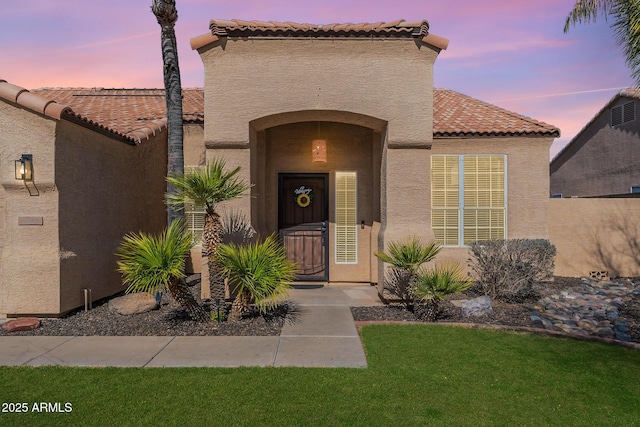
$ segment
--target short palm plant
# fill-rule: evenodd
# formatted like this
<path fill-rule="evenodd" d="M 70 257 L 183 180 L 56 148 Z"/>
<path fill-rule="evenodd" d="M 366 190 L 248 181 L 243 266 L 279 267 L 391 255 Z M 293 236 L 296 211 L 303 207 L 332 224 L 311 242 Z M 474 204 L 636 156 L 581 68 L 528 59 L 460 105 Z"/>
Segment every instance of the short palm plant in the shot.
<path fill-rule="evenodd" d="M 405 239 L 399 242 L 393 241 L 389 243 L 387 252 L 379 251 L 374 254 L 383 262 L 391 265 L 391 270 L 387 276 L 386 284 L 386 288 L 396 296 L 406 301 L 412 298 L 410 291 L 415 283 L 417 275 L 421 265 L 430 261 L 440 252 L 441 248 L 436 242 L 423 243 L 418 237 L 413 236 Z"/>
<path fill-rule="evenodd" d="M 224 279 L 221 274 L 220 267 L 216 260 L 217 250 L 222 241 L 223 233 L 223 226 L 216 208 L 221 203 L 238 197 L 252 186 L 237 176 L 241 169 L 240 166 L 230 171 L 225 169 L 225 161 L 221 159 L 214 159 L 203 168 L 194 170 L 188 173 L 167 178 L 168 182 L 174 187 L 175 194 L 167 194 L 167 203 L 178 207 L 191 203 L 205 208 L 205 221 L 202 238 L 202 255 L 208 260 L 209 282 L 212 298 L 223 300 L 225 296 Z"/>
<path fill-rule="evenodd" d="M 123 275 L 123 283 L 128 286 L 126 293 L 135 292 L 147 292 L 154 293 L 168 290 L 172 296 L 187 312 L 195 320 L 202 321 L 209 320 L 206 311 L 194 298 L 184 280 L 185 274 L 185 259 L 190 250 L 192 238 L 185 230 L 184 220 L 176 220 L 160 234 L 156 236 L 143 233 L 130 233 L 125 236 L 118 250 L 117 254 L 120 259 L 117 263 L 119 272 Z"/>
<path fill-rule="evenodd" d="M 273 235 L 261 242 L 251 243 L 246 245 L 228 244 L 222 244 L 218 249 L 218 261 L 222 268 L 224 275 L 230 279 L 230 287 L 237 295 L 233 303 L 230 318 L 234 320 L 239 318 L 250 309 L 250 305 L 254 304 L 262 313 L 274 307 L 287 298 L 289 288 L 297 269 L 296 264 L 287 259 L 284 248 Z"/>
<path fill-rule="evenodd" d="M 410 291 L 413 295 L 415 300 L 420 303 L 416 306 L 424 309 L 414 309 L 419 318 L 429 321 L 435 321 L 438 313 L 440 301 L 449 295 L 465 291 L 471 286 L 473 282 L 465 278 L 462 271 L 462 267 L 458 264 L 452 263 L 448 264 L 437 265 L 432 269 L 421 271 L 416 275 L 416 280 Z"/>

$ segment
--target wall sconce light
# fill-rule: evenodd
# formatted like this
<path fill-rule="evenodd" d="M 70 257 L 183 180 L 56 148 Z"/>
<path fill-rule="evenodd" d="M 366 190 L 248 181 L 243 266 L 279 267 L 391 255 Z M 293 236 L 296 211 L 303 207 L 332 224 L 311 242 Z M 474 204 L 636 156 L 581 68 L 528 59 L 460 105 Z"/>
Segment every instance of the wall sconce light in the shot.
<path fill-rule="evenodd" d="M 15 179 L 25 181 L 33 181 L 33 173 L 32 154 L 22 154 L 21 158 L 15 161 Z"/>
<path fill-rule="evenodd" d="M 326 145 L 327 141 L 323 139 L 316 139 L 312 141 L 312 162 L 322 162 L 326 163 L 327 161 Z"/>

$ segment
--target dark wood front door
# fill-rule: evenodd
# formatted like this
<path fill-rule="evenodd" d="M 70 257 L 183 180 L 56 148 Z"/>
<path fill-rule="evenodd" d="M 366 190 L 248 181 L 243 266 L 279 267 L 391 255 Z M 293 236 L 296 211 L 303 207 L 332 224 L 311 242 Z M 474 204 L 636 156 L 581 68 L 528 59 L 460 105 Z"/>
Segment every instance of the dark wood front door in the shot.
<path fill-rule="evenodd" d="M 328 174 L 286 174 L 279 174 L 279 226 L 280 236 L 289 259 L 298 264 L 297 280 L 315 280 L 324 281 L 328 279 Z"/>

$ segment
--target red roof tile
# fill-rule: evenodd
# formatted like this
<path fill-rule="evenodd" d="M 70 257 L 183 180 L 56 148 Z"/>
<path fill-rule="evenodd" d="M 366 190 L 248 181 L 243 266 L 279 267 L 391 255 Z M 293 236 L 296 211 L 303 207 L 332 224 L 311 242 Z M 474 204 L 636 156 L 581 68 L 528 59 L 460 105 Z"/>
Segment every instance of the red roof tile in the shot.
<path fill-rule="evenodd" d="M 404 20 L 398 20 L 391 22 L 361 23 L 348 23 L 321 25 L 302 23 L 269 21 L 269 22 L 258 21 L 230 20 L 219 20 L 215 19 L 210 21 L 211 34 L 219 36 L 241 37 L 254 36 L 333 37 L 349 37 L 366 36 L 389 37 L 423 37 L 428 34 L 429 26 L 428 22 L 424 20 L 413 22 L 408 22 Z"/>
<path fill-rule="evenodd" d="M 0 80 L 0 98 L 45 115 L 55 119 L 60 119 L 62 113 L 69 110 L 69 108 L 45 97 L 39 96 L 21 87 L 9 83 L 4 80 Z"/>
<path fill-rule="evenodd" d="M 69 116 L 88 125 L 109 131 L 137 142 L 166 127 L 166 119 L 164 89 L 114 89 L 92 88 L 44 88 L 31 91 L 31 95 L 40 97 L 42 105 L 48 104 L 63 107 Z M 556 127 L 478 100 L 448 89 L 434 89 L 434 138 L 536 136 L 558 137 L 560 132 Z M 185 122 L 204 123 L 204 89 L 183 89 L 183 113 Z M 6 82 L 0 81 L 0 96 L 9 91 Z"/>
<path fill-rule="evenodd" d="M 315 37 L 348 38 L 358 37 L 395 38 L 416 38 L 441 49 L 446 49 L 448 45 L 448 39 L 429 34 L 429 23 L 425 20 L 409 22 L 402 19 L 390 22 L 362 23 L 339 23 L 322 25 L 288 22 L 231 20 L 214 19 L 210 21 L 210 33 L 191 39 L 191 45 L 193 49 L 198 49 L 223 37 L 300 37 L 304 38 Z"/>
<path fill-rule="evenodd" d="M 69 116 L 79 123 L 99 128 L 136 142 L 147 139 L 167 127 L 164 89 L 115 89 L 93 88 L 44 88 L 33 90 L 32 93 L 55 101 L 63 105 L 70 107 Z M 183 117 L 186 122 L 203 122 L 203 91 L 199 89 L 183 89 Z"/>
<path fill-rule="evenodd" d="M 495 106 L 448 89 L 434 89 L 434 138 L 475 137 L 535 136 L 552 136 L 557 138 L 560 134 L 560 130 L 553 126 L 513 112 Z"/>

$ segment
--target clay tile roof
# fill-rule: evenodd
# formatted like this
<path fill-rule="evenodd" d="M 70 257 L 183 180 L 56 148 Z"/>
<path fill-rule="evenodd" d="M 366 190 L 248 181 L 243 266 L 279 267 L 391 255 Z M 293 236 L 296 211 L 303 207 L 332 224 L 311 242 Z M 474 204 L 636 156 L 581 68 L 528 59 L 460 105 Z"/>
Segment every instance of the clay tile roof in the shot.
<path fill-rule="evenodd" d="M 220 37 L 271 37 L 276 36 L 299 37 L 388 37 L 421 38 L 428 35 L 429 25 L 426 20 L 411 22 L 400 20 L 389 22 L 363 23 L 351 23 L 320 25 L 302 23 L 268 21 L 270 22 L 237 20 L 221 20 L 215 19 L 210 21 L 210 29 L 212 35 Z"/>
<path fill-rule="evenodd" d="M 19 105 L 23 107 L 55 119 L 60 119 L 62 113 L 71 111 L 69 107 L 63 104 L 59 104 L 52 100 L 29 91 L 21 87 L 9 83 L 5 80 L 0 80 L 0 98 Z"/>
<path fill-rule="evenodd" d="M 38 108 L 43 111 L 55 108 L 63 112 L 65 118 L 131 142 L 139 142 L 166 128 L 167 124 L 163 89 L 115 89 L 93 88 L 49 88 L 37 89 L 30 92 L 0 80 L 0 96 L 13 102 L 15 98 L 21 99 L 25 92 L 38 99 Z M 448 89 L 434 89 L 434 138 L 485 137 L 529 136 L 558 137 L 560 132 L 556 127 L 503 109 Z M 204 92 L 202 88 L 183 89 L 183 113 L 184 121 L 190 123 L 204 123 Z M 635 90 L 636 96 L 640 97 L 640 90 Z"/>
<path fill-rule="evenodd" d="M 150 137 L 167 127 L 165 98 L 163 89 L 115 89 L 93 88 L 42 88 L 31 91 L 41 97 L 58 102 L 71 108 L 66 118 L 82 125 L 91 127 L 117 137 L 137 143 Z M 183 117 L 185 122 L 202 123 L 204 119 L 203 108 L 204 98 L 202 89 L 183 89 Z"/>
<path fill-rule="evenodd" d="M 481 101 L 448 89 L 434 89 L 434 138 L 475 137 L 539 136 L 559 137 L 560 133 L 559 129 L 553 126 Z"/>

